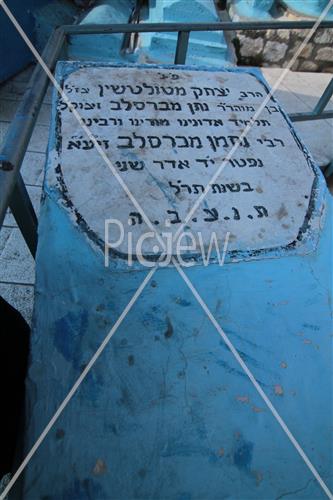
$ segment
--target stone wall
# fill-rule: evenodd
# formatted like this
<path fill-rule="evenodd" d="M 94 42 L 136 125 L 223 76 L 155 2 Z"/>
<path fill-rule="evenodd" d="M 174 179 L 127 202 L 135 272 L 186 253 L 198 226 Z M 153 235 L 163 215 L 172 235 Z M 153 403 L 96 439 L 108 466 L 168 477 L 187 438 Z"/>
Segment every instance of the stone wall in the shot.
<path fill-rule="evenodd" d="M 253 30 L 251 31 L 238 31 L 234 33 L 233 43 L 234 45 L 238 64 L 243 65 L 251 65 L 267 67 L 286 67 L 293 56 L 308 33 L 308 30 L 273 30 L 261 31 Z M 333 29 L 318 29 L 309 42 L 298 57 L 291 69 L 297 71 L 329 72 L 333 73 Z"/>

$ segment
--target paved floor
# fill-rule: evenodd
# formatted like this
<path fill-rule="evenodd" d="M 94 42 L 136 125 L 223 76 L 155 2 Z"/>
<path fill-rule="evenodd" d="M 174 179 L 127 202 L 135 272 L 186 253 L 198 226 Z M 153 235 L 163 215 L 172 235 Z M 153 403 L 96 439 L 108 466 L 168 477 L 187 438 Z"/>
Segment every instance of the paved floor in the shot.
<path fill-rule="evenodd" d="M 35 271 L 34 262 L 17 227 L 12 215 L 8 213 L 0 233 L 0 293 L 5 299 L 16 307 L 31 324 L 32 315 Z M 47 145 L 49 127 L 51 94 L 51 88 L 47 94 L 40 112 L 34 132 L 21 171 L 36 210 L 38 213 L 43 177 L 43 168 L 46 157 L 45 153 Z M 280 102 L 287 112 L 294 112 L 307 111 L 312 109 L 333 75 L 328 74 L 288 72 L 276 95 Z M 320 166 L 326 166 L 333 158 L 333 120 L 323 120 L 313 122 L 299 123 L 295 125 Z M 24 71 L 0 87 L 0 143 L 10 122 L 14 115 L 17 105 L 23 94 L 25 86 L 31 73 L 31 68 Z M 263 69 L 263 73 L 269 84 L 273 85 L 283 70 L 275 69 Z M 329 106 L 333 108 L 333 100 Z"/>

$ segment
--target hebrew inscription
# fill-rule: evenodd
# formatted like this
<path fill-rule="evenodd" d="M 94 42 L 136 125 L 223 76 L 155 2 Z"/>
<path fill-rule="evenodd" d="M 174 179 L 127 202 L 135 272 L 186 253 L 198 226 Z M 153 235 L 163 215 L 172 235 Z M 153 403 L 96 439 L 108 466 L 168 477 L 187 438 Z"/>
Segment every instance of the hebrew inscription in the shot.
<path fill-rule="evenodd" d="M 247 135 L 242 138 L 242 133 L 251 121 L 267 94 L 265 86 L 254 76 L 244 72 L 223 72 L 193 71 L 181 69 L 99 67 L 89 65 L 69 73 L 64 82 L 64 90 L 86 126 L 93 135 L 159 234 L 168 231 L 176 231 L 193 205 L 208 185 L 210 190 L 186 225 L 193 233 L 200 232 L 208 246 L 212 230 L 222 241 L 230 231 L 229 250 L 254 251 L 286 246 L 296 240 L 307 214 L 315 174 L 295 136 L 275 101 L 270 99 L 255 119 Z M 66 192 L 76 210 L 100 240 L 104 240 L 104 220 L 113 218 L 121 221 L 126 232 L 131 231 L 134 240 L 149 230 L 141 214 L 133 204 L 95 147 L 94 142 L 84 131 L 66 102 L 59 98 L 57 103 L 58 127 L 57 133 L 61 143 L 55 156 L 55 164 L 59 165 Z M 150 255 L 156 242 L 151 239 L 146 242 L 145 251 Z M 128 248 L 125 240 L 119 250 L 126 255 Z M 213 177 L 224 161 L 224 166 L 218 178 Z"/>

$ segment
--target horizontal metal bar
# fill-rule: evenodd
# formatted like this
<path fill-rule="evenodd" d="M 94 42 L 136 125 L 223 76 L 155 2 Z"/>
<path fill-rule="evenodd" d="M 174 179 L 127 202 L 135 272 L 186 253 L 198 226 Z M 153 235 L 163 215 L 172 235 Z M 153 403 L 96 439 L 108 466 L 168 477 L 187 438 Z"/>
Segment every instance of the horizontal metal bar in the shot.
<path fill-rule="evenodd" d="M 43 68 L 37 64 L 29 82 L 26 91 L 7 132 L 0 154 L 0 228 L 2 224 L 18 180 L 18 174 L 28 145 L 30 140 L 37 117 L 49 82 L 48 77 Z M 43 52 L 42 57 L 44 61 L 52 72 L 54 68 L 64 44 L 65 38 L 65 33 L 60 27 L 52 33 L 52 34 Z M 35 225 L 31 224 L 31 232 L 37 231 Z"/>
<path fill-rule="evenodd" d="M 333 110 L 329 110 L 331 111 L 325 111 L 321 113 L 314 113 L 313 111 L 300 113 L 295 113 L 289 114 L 289 118 L 290 118 L 292 122 L 296 122 L 307 121 L 325 119 L 329 119 L 333 118 Z"/>
<path fill-rule="evenodd" d="M 188 47 L 190 33 L 187 31 L 180 31 L 178 34 L 176 51 L 175 56 L 174 63 L 177 64 L 185 64 Z"/>
<path fill-rule="evenodd" d="M 313 28 L 317 21 L 306 21 L 271 21 L 235 22 L 231 21 L 215 23 L 154 23 L 126 24 L 108 24 L 104 25 L 100 24 L 64 25 L 62 27 L 67 35 L 71 35 L 108 34 L 135 32 L 165 32 L 194 31 L 214 31 L 247 30 L 288 29 L 309 29 Z M 319 28 L 333 28 L 333 21 L 322 21 Z"/>

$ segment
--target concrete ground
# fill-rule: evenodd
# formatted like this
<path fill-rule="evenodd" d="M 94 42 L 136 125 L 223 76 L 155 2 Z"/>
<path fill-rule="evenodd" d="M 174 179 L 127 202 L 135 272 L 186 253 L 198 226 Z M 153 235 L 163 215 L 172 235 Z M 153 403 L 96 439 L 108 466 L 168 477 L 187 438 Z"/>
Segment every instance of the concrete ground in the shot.
<path fill-rule="evenodd" d="M 0 233 L 0 294 L 9 302 L 20 311 L 27 321 L 31 324 L 33 304 L 35 267 L 34 262 L 16 225 L 14 218 L 8 213 Z M 51 105 L 51 88 L 47 94 L 40 112 L 34 132 L 29 145 L 21 171 L 36 210 L 38 213 L 43 179 L 43 170 L 46 157 L 45 151 L 47 146 Z M 331 74 L 289 72 L 276 92 L 276 96 L 286 111 L 290 113 L 311 110 L 332 77 Z M 322 120 L 294 124 L 319 165 L 324 167 L 333 160 L 333 120 Z M 0 87 L 0 144 L 14 114 L 32 70 L 29 68 L 1 86 Z M 271 69 L 263 68 L 263 73 L 269 84 L 273 85 L 283 70 L 277 68 Z M 333 99 L 327 108 L 333 108 Z"/>

